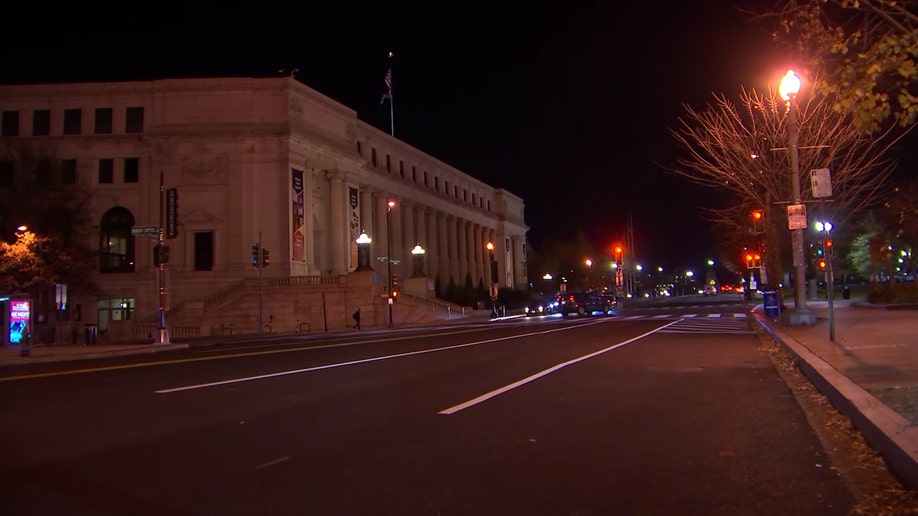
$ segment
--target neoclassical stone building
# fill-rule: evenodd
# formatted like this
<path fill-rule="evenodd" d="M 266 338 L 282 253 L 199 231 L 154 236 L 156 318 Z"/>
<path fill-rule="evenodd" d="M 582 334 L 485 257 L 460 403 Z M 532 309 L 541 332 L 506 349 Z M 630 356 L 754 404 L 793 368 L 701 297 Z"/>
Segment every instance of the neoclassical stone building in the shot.
<path fill-rule="evenodd" d="M 1 142 L 31 145 L 50 150 L 64 181 L 79 182 L 91 188 L 93 230 L 98 236 L 100 259 L 95 281 L 107 294 L 99 299 L 82 299 L 80 320 L 94 322 L 111 335 L 135 335 L 147 331 L 157 315 L 161 299 L 151 235 L 137 234 L 140 228 L 164 225 L 168 230 L 169 259 L 165 276 L 167 314 L 174 333 L 208 333 L 235 323 L 238 331 L 275 323 L 278 331 L 303 324 L 339 327 L 349 324 L 346 315 L 356 306 L 371 312 L 364 324 L 383 321 L 387 257 L 402 286 L 413 273 L 410 250 L 419 245 L 424 249 L 424 287 L 407 293 L 428 301 L 434 285 L 490 285 L 490 255 L 485 244 L 493 242 L 500 287 L 526 288 L 526 231 L 523 200 L 504 189 L 494 188 L 358 120 L 356 112 L 288 77 L 268 78 L 173 79 L 137 82 L 58 84 L 0 86 Z M 355 241 L 363 230 L 371 238 L 370 263 L 376 274 L 355 274 L 359 250 Z M 269 251 L 270 264 L 262 270 L 252 266 L 252 246 L 258 242 Z M 22 173 L 8 158 L 0 156 L 0 175 Z M 164 208 L 163 191 L 177 198 L 175 220 Z M 409 311 L 413 296 L 400 297 L 400 311 Z"/>

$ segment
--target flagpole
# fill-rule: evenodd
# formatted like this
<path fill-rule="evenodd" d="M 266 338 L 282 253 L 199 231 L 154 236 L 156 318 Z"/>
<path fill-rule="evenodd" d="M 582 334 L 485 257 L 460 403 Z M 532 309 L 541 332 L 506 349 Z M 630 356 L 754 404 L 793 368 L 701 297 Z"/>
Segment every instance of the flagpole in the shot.
<path fill-rule="evenodd" d="M 393 98 L 391 81 L 393 52 L 391 50 L 388 55 L 390 62 L 388 78 L 389 97 L 390 103 L 390 133 L 394 138 L 394 98 Z"/>

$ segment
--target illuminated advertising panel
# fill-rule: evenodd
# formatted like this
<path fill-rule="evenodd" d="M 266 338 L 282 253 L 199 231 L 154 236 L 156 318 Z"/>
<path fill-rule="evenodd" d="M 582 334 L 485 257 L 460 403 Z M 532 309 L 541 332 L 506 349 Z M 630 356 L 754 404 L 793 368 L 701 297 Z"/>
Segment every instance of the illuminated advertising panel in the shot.
<path fill-rule="evenodd" d="M 31 304 L 30 300 L 9 300 L 9 329 L 8 342 L 11 344 L 20 344 L 30 332 L 31 308 Z"/>

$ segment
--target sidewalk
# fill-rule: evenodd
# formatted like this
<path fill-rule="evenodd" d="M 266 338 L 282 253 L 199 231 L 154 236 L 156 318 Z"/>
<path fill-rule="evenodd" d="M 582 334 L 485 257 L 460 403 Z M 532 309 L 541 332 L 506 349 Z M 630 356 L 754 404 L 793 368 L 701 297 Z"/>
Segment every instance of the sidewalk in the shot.
<path fill-rule="evenodd" d="M 848 417 L 871 445 L 881 453 L 891 470 L 907 488 L 918 489 L 918 309 L 893 309 L 898 307 L 871 306 L 861 302 L 839 301 L 834 302 L 834 341 L 830 340 L 830 324 L 827 301 L 810 301 L 807 306 L 817 315 L 817 324 L 810 326 L 791 326 L 786 317 L 766 318 L 761 305 L 756 308 L 756 320 L 798 360 L 800 369 L 822 394 L 826 395 L 837 409 Z"/>

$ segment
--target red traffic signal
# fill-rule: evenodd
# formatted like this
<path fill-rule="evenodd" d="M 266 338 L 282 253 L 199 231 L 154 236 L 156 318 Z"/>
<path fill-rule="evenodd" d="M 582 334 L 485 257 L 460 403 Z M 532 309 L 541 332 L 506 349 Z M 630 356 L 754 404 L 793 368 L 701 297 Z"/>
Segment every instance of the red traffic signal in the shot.
<path fill-rule="evenodd" d="M 752 252 L 747 252 L 744 256 L 747 268 L 751 269 L 754 268 L 754 264 L 755 256 Z"/>
<path fill-rule="evenodd" d="M 832 240 L 826 240 L 824 243 L 825 254 L 828 256 L 831 256 L 833 252 L 833 247 L 834 245 Z"/>
<path fill-rule="evenodd" d="M 756 210 L 752 211 L 752 217 L 754 221 L 760 221 L 764 218 L 764 214 L 763 210 Z"/>

